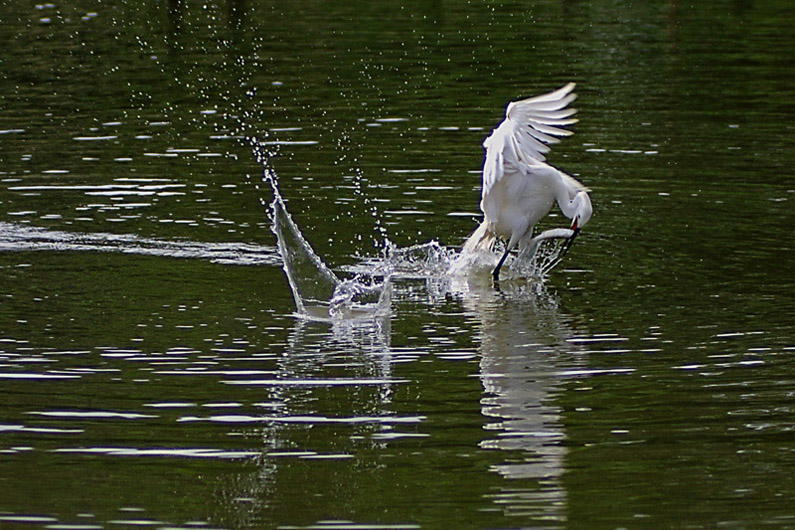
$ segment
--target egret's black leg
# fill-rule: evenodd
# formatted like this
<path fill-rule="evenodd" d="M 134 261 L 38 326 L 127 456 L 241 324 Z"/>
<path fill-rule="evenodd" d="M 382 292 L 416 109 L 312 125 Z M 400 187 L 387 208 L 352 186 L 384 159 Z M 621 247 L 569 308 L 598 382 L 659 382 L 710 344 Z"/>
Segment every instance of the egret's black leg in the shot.
<path fill-rule="evenodd" d="M 511 249 L 506 246 L 506 249 L 493 272 L 493 278 L 496 285 L 499 281 L 499 276 L 500 270 L 507 258 Z"/>

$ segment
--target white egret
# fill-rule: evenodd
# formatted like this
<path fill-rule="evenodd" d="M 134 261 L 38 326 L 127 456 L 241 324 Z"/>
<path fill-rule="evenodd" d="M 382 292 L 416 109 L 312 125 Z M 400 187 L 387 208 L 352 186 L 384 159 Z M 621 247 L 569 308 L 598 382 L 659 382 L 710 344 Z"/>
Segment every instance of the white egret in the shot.
<path fill-rule="evenodd" d="M 577 110 L 567 106 L 577 97 L 573 92 L 575 84 L 570 83 L 557 90 L 540 96 L 508 103 L 505 120 L 482 143 L 486 150 L 482 176 L 482 198 L 480 204 L 484 219 L 478 228 L 473 232 L 464 245 L 464 251 L 492 250 L 498 237 L 506 240 L 505 251 L 493 272 L 495 282 L 499 281 L 499 273 L 511 250 L 518 246 L 520 255 L 535 243 L 532 237 L 534 225 L 548 213 L 556 201 L 564 215 L 572 220 L 569 238 L 563 250 L 565 252 L 581 229 L 590 219 L 592 211 L 588 190 L 579 181 L 547 164 L 543 155 L 550 151 L 548 145 L 559 142 L 557 137 L 570 136 L 573 132 L 563 128 L 579 121 L 571 117 Z"/>

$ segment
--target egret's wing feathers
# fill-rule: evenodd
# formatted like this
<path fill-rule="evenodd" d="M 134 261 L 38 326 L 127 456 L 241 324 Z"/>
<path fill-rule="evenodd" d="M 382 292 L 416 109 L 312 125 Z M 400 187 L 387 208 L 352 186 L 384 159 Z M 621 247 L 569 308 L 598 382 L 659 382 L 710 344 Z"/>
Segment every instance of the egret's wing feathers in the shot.
<path fill-rule="evenodd" d="M 545 111 L 539 110 L 535 112 L 538 121 L 547 122 L 546 120 L 554 120 L 554 122 L 549 122 L 550 123 L 557 123 L 562 125 L 566 125 L 577 122 L 576 119 L 563 123 L 558 121 L 573 115 L 578 111 L 572 108 L 567 108 L 557 111 Z"/>
<path fill-rule="evenodd" d="M 503 149 L 492 145 L 493 134 L 483 142 L 486 149 L 486 157 L 484 162 L 482 178 L 482 196 L 485 197 L 496 182 L 502 178 L 504 171 L 504 164 Z"/>
<path fill-rule="evenodd" d="M 570 103 L 576 99 L 576 94 L 572 93 L 575 83 L 570 83 L 561 88 L 546 94 L 510 103 L 506 111 L 506 120 L 513 124 L 512 135 L 524 149 L 522 154 L 540 161 L 545 161 L 544 154 L 549 151 L 548 144 L 553 144 L 559 141 L 557 137 L 571 136 L 572 132 L 563 128 L 578 121 L 570 116 L 576 113 L 576 109 L 567 108 Z"/>
<path fill-rule="evenodd" d="M 556 90 L 545 94 L 522 100 L 524 102 L 535 102 L 539 103 L 552 102 L 556 102 L 565 97 L 573 96 L 572 100 L 576 97 L 571 93 L 575 86 L 575 83 L 571 82 Z"/>
<path fill-rule="evenodd" d="M 548 125 L 544 122 L 532 120 L 530 120 L 531 126 L 539 131 L 539 132 L 549 134 L 547 135 L 565 136 L 569 136 L 573 134 L 573 131 L 558 128 L 558 124 L 554 124 Z M 576 120 L 567 120 L 573 123 L 577 121 Z"/>
<path fill-rule="evenodd" d="M 566 107 L 577 98 L 573 91 L 575 84 L 570 83 L 561 88 L 546 94 L 510 103 L 507 108 L 505 119 L 483 143 L 486 150 L 486 159 L 484 163 L 482 195 L 485 197 L 494 184 L 501 179 L 506 170 L 516 171 L 520 165 L 545 160 L 544 154 L 550 151 L 549 145 L 560 142 L 558 137 L 569 136 L 574 133 L 562 127 L 577 123 L 577 119 L 570 117 L 576 113 L 576 109 Z"/>

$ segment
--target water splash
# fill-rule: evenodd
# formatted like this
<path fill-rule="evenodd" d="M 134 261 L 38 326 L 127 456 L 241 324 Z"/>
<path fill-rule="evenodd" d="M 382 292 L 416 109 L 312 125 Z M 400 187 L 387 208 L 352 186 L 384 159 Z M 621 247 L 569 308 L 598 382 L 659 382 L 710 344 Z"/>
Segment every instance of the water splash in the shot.
<path fill-rule="evenodd" d="M 424 278 L 437 276 L 448 275 L 452 266 L 459 254 L 457 250 L 445 247 L 435 240 L 426 243 L 400 248 L 387 241 L 384 263 L 380 267 L 393 273 L 397 273 L 404 277 Z"/>
<path fill-rule="evenodd" d="M 266 171 L 265 178 L 271 185 L 273 196 L 271 205 L 272 229 L 277 239 L 277 247 L 300 316 L 310 319 L 325 320 L 354 319 L 381 316 L 388 314 L 391 301 L 391 279 L 389 274 L 356 274 L 353 278 L 342 280 L 332 271 L 314 251 L 306 240 L 286 209 L 274 176 Z"/>
<path fill-rule="evenodd" d="M 519 252 L 510 269 L 521 276 L 526 276 L 542 280 L 562 261 L 576 233 L 570 229 L 558 228 L 544 231 L 531 239 L 530 243 Z"/>
<path fill-rule="evenodd" d="M 266 173 L 266 178 L 271 184 L 274 196 L 271 208 L 273 218 L 272 229 L 277 238 L 277 246 L 295 301 L 299 315 L 309 319 L 328 320 L 352 319 L 385 315 L 389 313 L 393 279 L 425 279 L 430 298 L 442 298 L 448 293 L 458 291 L 466 279 L 467 290 L 481 279 L 491 281 L 491 273 L 500 256 L 499 252 L 466 252 L 444 246 L 436 241 L 400 248 L 387 240 L 382 256 L 366 259 L 343 269 L 354 277 L 342 281 L 312 249 L 287 211 L 273 176 Z M 566 246 L 573 234 L 572 230 L 559 228 L 543 231 L 510 260 L 504 269 L 503 278 L 508 281 L 541 285 L 552 269 L 560 263 L 566 251 Z"/>
<path fill-rule="evenodd" d="M 385 238 L 381 257 L 367 258 L 343 269 L 351 278 L 343 280 L 316 254 L 289 213 L 279 190 L 277 175 L 268 163 L 279 153 L 273 149 L 273 142 L 263 142 L 253 136 L 250 141 L 257 161 L 264 167 L 262 182 L 271 189 L 273 199 L 270 204 L 271 228 L 277 239 L 277 249 L 294 298 L 298 315 L 306 319 L 335 322 L 385 316 L 389 314 L 393 279 L 402 278 L 425 279 L 431 298 L 440 298 L 451 292 L 454 279 L 482 277 L 490 278 L 501 252 L 466 252 L 444 246 L 435 241 L 403 248 L 399 248 Z M 538 234 L 506 264 L 504 278 L 508 280 L 530 280 L 540 284 L 553 268 L 562 261 L 574 232 L 568 229 L 551 229 Z"/>
<path fill-rule="evenodd" d="M 516 280 L 526 280 L 542 282 L 547 278 L 549 274 L 563 259 L 574 234 L 573 230 L 562 228 L 545 230 L 533 238 L 513 256 L 506 263 L 502 270 L 502 278 L 509 281 Z M 449 272 L 453 275 L 476 275 L 491 274 L 504 250 L 504 245 L 500 241 L 492 251 L 462 251 L 450 264 Z"/>

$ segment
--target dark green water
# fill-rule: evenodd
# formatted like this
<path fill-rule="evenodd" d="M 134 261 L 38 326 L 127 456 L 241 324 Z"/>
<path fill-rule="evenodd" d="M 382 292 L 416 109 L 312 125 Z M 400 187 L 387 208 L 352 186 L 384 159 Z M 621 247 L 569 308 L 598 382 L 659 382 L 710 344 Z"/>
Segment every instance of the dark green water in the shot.
<path fill-rule="evenodd" d="M 146 526 L 190 527 L 523 528 L 789 527 L 795 525 L 795 330 L 793 125 L 795 10 L 789 1 L 483 3 L 239 2 L 1 3 L 0 19 L 0 525 L 63 528 Z M 397 281 L 388 319 L 332 325 L 299 321 L 266 214 L 269 188 L 261 183 L 263 159 L 245 138 L 263 143 L 289 209 L 316 250 L 334 269 L 380 254 L 385 237 L 401 247 L 434 239 L 455 247 L 477 226 L 482 139 L 499 123 L 506 102 L 577 81 L 577 133 L 550 152 L 549 162 L 575 175 L 593 190 L 594 218 L 542 290 L 519 284 L 498 294 L 485 285 L 446 286 L 443 277 Z"/>

